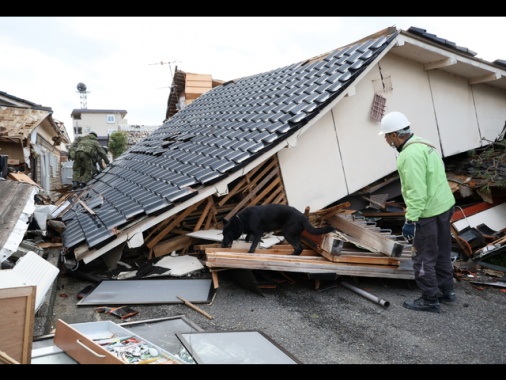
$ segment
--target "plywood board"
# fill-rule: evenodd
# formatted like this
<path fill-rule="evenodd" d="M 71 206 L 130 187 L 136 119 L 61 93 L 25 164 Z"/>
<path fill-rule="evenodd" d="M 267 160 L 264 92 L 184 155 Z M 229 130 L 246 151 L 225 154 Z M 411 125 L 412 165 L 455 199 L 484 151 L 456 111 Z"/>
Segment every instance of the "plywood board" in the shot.
<path fill-rule="evenodd" d="M 35 309 L 34 311 L 36 288 L 28 283 L 12 270 L 0 270 L 0 335 L 2 338 L 0 341 L 0 351 L 4 352 L 10 357 L 22 364 L 30 364 L 33 335 Z"/>
<path fill-rule="evenodd" d="M 37 188 L 31 185 L 20 182 L 6 180 L 0 182 L 0 214 L 2 218 L 0 220 L 0 262 L 2 262 L 11 256 L 17 250 L 23 239 L 29 225 L 29 220 L 35 210 L 34 197 L 38 192 Z"/>
<path fill-rule="evenodd" d="M 26 174 L 20 173 L 9 173 L 8 178 L 18 182 L 22 182 L 26 183 L 39 187 L 39 185 L 35 182 L 28 176 Z"/>

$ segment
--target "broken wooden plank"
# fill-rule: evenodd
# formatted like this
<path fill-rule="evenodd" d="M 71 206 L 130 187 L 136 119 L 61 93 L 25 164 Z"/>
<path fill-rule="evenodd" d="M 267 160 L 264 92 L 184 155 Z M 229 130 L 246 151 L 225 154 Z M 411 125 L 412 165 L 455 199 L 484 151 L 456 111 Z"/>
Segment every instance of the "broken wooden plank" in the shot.
<path fill-rule="evenodd" d="M 400 259 L 395 259 L 383 256 L 361 255 L 344 255 L 336 256 L 331 260 L 321 256 L 310 250 L 306 250 L 306 255 L 300 255 L 300 256 L 288 254 L 282 250 L 278 251 L 270 249 L 268 253 L 257 253 L 247 254 L 252 256 L 247 256 L 249 260 L 256 261 L 261 261 L 265 260 L 274 261 L 284 261 L 289 263 L 304 262 L 327 262 L 325 261 L 344 263 L 354 263 L 378 265 L 400 266 Z M 244 258 L 247 253 L 243 250 L 226 249 L 220 248 L 222 249 L 212 249 L 206 250 L 206 254 L 210 254 L 217 253 L 217 254 L 226 253 L 228 258 L 232 259 L 236 257 L 240 259 Z"/>
<path fill-rule="evenodd" d="M 213 283 L 213 287 L 214 289 L 218 289 L 219 287 L 219 283 L 218 274 L 216 270 L 212 270 L 211 273 Z"/>
<path fill-rule="evenodd" d="M 345 209 L 351 206 L 351 202 L 344 202 L 339 204 L 332 207 L 312 212 L 308 209 L 308 217 L 310 220 L 317 218 L 324 218 L 324 219 L 328 216 L 332 216 L 339 212 L 343 212 L 347 211 Z"/>
<path fill-rule="evenodd" d="M 209 314 L 199 307 L 195 305 L 191 302 L 179 296 L 176 297 L 179 299 L 187 306 L 198 312 L 207 317 L 207 318 L 212 320 L 214 317 Z"/>
<path fill-rule="evenodd" d="M 265 196 L 265 191 L 261 191 L 262 187 L 271 183 L 271 182 L 277 178 L 275 176 L 279 174 L 279 169 L 280 168 L 276 167 L 262 179 L 255 188 L 251 189 L 251 191 L 225 216 L 225 219 L 228 220 L 244 208 L 248 207 L 250 205 L 256 205 L 259 200 Z M 263 195 L 261 196 L 258 195 L 259 191 Z"/>
<path fill-rule="evenodd" d="M 154 246 L 152 250 L 154 257 L 160 257 L 171 253 L 174 251 L 178 251 L 183 249 L 194 241 L 194 238 L 184 235 L 178 236 L 161 242 Z"/>
<path fill-rule="evenodd" d="M 321 254 L 323 257 L 332 262 L 362 263 L 372 264 L 379 265 L 391 265 L 398 266 L 401 262 L 396 258 L 381 256 L 383 257 L 371 256 L 365 256 L 367 255 L 362 256 L 344 255 L 336 255 L 330 254 L 322 250 Z"/>
<path fill-rule="evenodd" d="M 23 173 L 19 173 L 11 172 L 8 174 L 8 178 L 14 181 L 27 183 L 35 186 L 39 188 L 41 188 L 37 183 L 32 180 L 29 176 Z"/>
<path fill-rule="evenodd" d="M 172 229 L 178 226 L 181 222 L 183 220 L 204 201 L 202 200 L 190 206 L 177 215 L 177 217 L 168 225 L 156 236 L 146 243 L 146 245 L 150 250 L 169 233 L 170 233 Z"/>
<path fill-rule="evenodd" d="M 194 231 L 196 231 L 200 230 L 201 227 L 208 214 L 212 207 L 212 197 L 207 197 L 207 202 L 205 205 L 204 209 L 199 218 L 194 228 Z"/>
<path fill-rule="evenodd" d="M 78 201 L 91 215 L 96 216 L 96 214 L 93 210 L 89 208 L 85 202 L 81 200 L 78 200 Z"/>
<path fill-rule="evenodd" d="M 329 224 L 348 235 L 355 240 L 357 244 L 373 252 L 379 252 L 389 256 L 397 257 L 401 255 L 405 245 L 396 242 L 380 233 L 369 229 L 345 217 L 338 215 L 333 215 L 335 216 L 325 218 Z M 350 241 L 354 241 L 351 238 Z"/>
<path fill-rule="evenodd" d="M 293 247 L 290 245 L 283 245 L 279 244 L 267 249 L 258 249 L 253 253 L 257 255 L 273 254 L 282 255 L 286 255 L 290 256 L 293 252 Z M 211 246 L 205 248 L 205 252 L 228 252 L 235 253 L 233 252 L 242 253 L 247 253 L 247 249 L 243 248 L 224 248 Z M 303 250 L 300 256 L 308 256 L 319 257 L 318 253 L 317 253 L 312 250 Z"/>
<path fill-rule="evenodd" d="M 260 255 L 253 253 L 254 254 L 231 252 L 206 252 L 206 260 L 205 265 L 211 268 L 234 268 L 247 269 L 270 270 L 285 272 L 320 273 L 335 273 L 339 275 L 409 279 L 414 279 L 414 275 L 412 267 L 410 264 L 411 259 L 400 259 L 401 265 L 378 265 L 351 263 L 338 263 L 332 262 L 320 256 L 308 256 L 304 257 L 298 256 L 289 256 L 265 254 Z"/>
<path fill-rule="evenodd" d="M 63 246 L 63 243 L 61 242 L 41 242 L 36 244 L 37 246 L 38 247 L 42 249 L 55 248 L 59 248 Z"/>

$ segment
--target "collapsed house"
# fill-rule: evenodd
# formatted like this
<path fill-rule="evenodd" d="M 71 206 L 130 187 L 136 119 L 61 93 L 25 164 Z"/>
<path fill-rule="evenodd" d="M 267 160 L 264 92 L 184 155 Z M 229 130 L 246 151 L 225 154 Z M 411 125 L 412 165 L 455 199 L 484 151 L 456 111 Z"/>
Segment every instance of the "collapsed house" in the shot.
<path fill-rule="evenodd" d="M 374 196 L 379 193 L 387 194 L 381 203 L 399 196 L 400 192 L 396 178 L 396 154 L 378 135 L 380 121 L 384 113 L 397 109 L 408 115 L 415 133 L 432 141 L 445 159 L 489 145 L 503 133 L 506 116 L 506 61 L 488 62 L 478 58 L 475 52 L 415 27 L 403 30 L 390 27 L 348 45 L 306 60 L 258 74 L 208 86 L 208 90 L 190 102 L 184 102 L 184 92 L 171 93 L 172 99 L 177 99 L 177 113 L 172 112 L 166 122 L 115 160 L 89 183 L 86 189 L 68 198 L 63 212 L 57 215 L 66 226 L 62 233 L 63 250 L 67 260 L 88 263 L 100 257 L 113 268 L 125 249 L 146 248 L 150 258 L 161 257 L 174 251 L 185 254 L 200 240 L 190 235 L 205 230 L 220 230 L 222 218 L 228 218 L 248 205 L 272 203 L 289 204 L 322 222 L 320 211 L 342 209 L 342 205 L 355 210 L 363 207 L 364 197 L 375 204 Z M 178 81 L 184 79 L 184 72 L 177 71 Z"/>
<path fill-rule="evenodd" d="M 36 198 L 50 200 L 52 196 L 56 197 L 62 195 L 54 190 L 61 188 L 61 163 L 66 161 L 65 143 L 69 143 L 69 138 L 63 124 L 52 117 L 52 109 L 0 91 L 0 181 L 14 183 L 3 183 L 0 189 L 0 213 L 2 217 L 0 224 L 0 263 L 2 268 L 12 254 L 17 251 L 32 215 Z"/>
<path fill-rule="evenodd" d="M 29 182 L 36 183 L 47 195 L 51 195 L 52 190 L 61 187 L 60 165 L 62 158 L 62 153 L 66 154 L 65 144 L 70 142 L 69 137 L 62 123 L 54 119 L 52 115 L 52 109 L 9 94 L 0 90 L 0 177 L 6 179 L 8 172 L 25 174 Z"/>
<path fill-rule="evenodd" d="M 497 214 L 504 216 L 504 182 L 505 61 L 498 60 L 491 63 L 475 58 L 475 53 L 417 28 L 405 31 L 388 28 L 352 44 L 289 66 L 225 83 L 205 83 L 199 97 L 187 88 L 190 75 L 176 71 L 177 85 L 169 100 L 166 122 L 147 136 L 139 135 L 130 149 L 91 181 L 86 189 L 65 194 L 48 213 L 47 225 L 60 230 L 66 260 L 87 263 L 100 258 L 113 268 L 127 248 L 144 248 L 150 258 L 183 259 L 168 254 L 176 251 L 183 254 L 205 251 L 205 263 L 212 270 L 223 268 L 243 268 L 401 278 L 412 278 L 409 255 L 393 234 L 370 221 L 403 219 L 403 205 L 396 202 L 401 192 L 395 171 L 395 154 L 377 134 L 382 115 L 389 110 L 401 110 L 410 116 L 414 131 L 436 143 L 447 164 L 449 181 L 459 201 L 465 198 L 454 217 L 454 237 L 466 255 L 478 259 L 506 249 L 504 231 L 495 231 L 506 224 L 494 224 Z M 340 234 L 319 239 L 305 235 L 305 243 L 310 248 L 298 257 L 290 257 L 291 247 L 276 245 L 278 236 L 266 237 L 264 249 L 250 256 L 240 248 L 225 250 L 216 245 L 206 243 L 220 240 L 221 219 L 230 217 L 246 206 L 267 203 L 289 204 L 305 212 L 313 224 L 328 223 L 338 228 Z M 10 181 L 0 181 L 0 207 L 4 210 L 3 233 L 0 237 L 2 261 L 15 252 L 33 214 L 40 214 L 35 204 L 38 186 L 23 183 L 24 176 L 13 175 Z M 12 269 L 21 272 L 28 267 L 49 272 L 50 279 L 37 284 L 36 310 L 57 270 L 49 265 L 43 267 L 37 254 L 30 252 Z M 106 281 L 103 285 L 119 287 L 105 290 L 110 304 L 157 302 L 144 294 L 137 300 L 129 285 L 125 300 L 120 282 Z M 31 336 L 24 336 L 21 353 L 23 362 L 29 362 Z M 181 298 L 159 286 L 164 302 L 180 302 Z M 202 302 L 209 302 L 210 281 L 204 280 L 202 288 Z M 199 293 L 185 285 L 188 296 L 178 287 L 177 294 L 189 298 Z M 97 300 L 86 296 L 87 304 L 101 305 L 103 300 L 98 293 Z M 45 228 L 46 217 L 40 217 L 39 226 Z M 363 296 L 367 292 L 349 287 Z M 366 250 L 350 248 L 348 243 Z M 160 282 L 150 281 L 154 288 Z M 389 306 L 375 297 L 382 306 Z"/>

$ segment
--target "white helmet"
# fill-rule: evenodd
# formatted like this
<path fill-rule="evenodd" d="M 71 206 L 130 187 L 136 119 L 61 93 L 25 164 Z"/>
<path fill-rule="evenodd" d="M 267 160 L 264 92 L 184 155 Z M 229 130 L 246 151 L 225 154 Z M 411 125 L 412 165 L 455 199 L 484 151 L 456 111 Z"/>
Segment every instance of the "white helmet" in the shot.
<path fill-rule="evenodd" d="M 381 130 L 378 134 L 380 135 L 398 131 L 407 127 L 410 126 L 410 123 L 406 116 L 400 112 L 394 111 L 384 115 L 381 121 Z"/>

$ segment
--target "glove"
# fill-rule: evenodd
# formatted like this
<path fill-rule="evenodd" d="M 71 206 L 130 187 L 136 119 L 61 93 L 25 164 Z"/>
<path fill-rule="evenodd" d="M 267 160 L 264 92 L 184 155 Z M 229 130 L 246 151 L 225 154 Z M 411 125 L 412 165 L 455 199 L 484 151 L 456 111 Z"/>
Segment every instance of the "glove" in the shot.
<path fill-rule="evenodd" d="M 402 228 L 402 234 L 406 240 L 410 243 L 414 239 L 416 228 L 416 222 L 411 221 L 406 219 L 405 223 Z"/>

